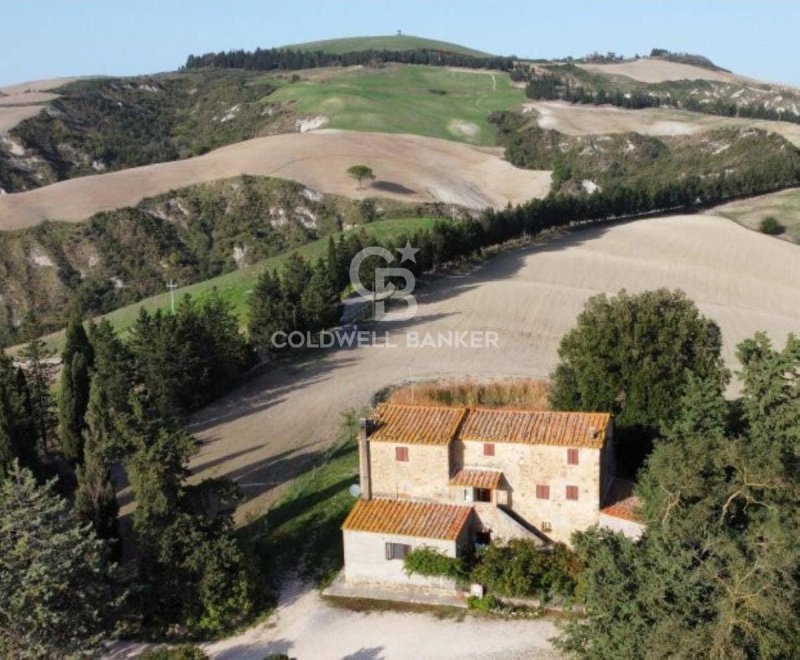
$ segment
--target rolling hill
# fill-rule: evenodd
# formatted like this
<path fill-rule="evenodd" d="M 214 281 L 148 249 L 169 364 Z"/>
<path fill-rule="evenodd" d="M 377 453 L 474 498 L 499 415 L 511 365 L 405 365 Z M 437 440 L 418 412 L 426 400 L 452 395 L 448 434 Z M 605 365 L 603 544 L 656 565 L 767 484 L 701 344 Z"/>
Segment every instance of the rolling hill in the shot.
<path fill-rule="evenodd" d="M 482 57 L 491 56 L 485 52 L 448 42 L 407 35 L 401 35 L 369 36 L 329 39 L 286 45 L 280 48 L 301 51 L 320 51 L 334 54 L 338 54 L 368 50 L 388 50 L 403 51 L 424 49 L 437 50 L 463 55 Z"/>

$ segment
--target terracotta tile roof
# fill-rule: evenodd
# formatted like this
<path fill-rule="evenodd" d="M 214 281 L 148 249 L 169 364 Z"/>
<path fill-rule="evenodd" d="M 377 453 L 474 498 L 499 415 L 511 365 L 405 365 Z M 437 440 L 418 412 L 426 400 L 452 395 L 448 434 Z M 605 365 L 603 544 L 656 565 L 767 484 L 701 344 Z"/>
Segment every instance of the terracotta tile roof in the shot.
<path fill-rule="evenodd" d="M 450 485 L 471 487 L 475 488 L 492 489 L 497 489 L 502 477 L 502 472 L 498 470 L 474 469 L 462 469 L 450 480 Z"/>
<path fill-rule="evenodd" d="M 500 410 L 493 409 L 470 409 L 458 435 L 463 440 L 509 442 L 593 448 L 601 448 L 605 441 L 605 430 L 610 420 L 610 414 L 605 413 Z"/>
<path fill-rule="evenodd" d="M 466 412 L 465 408 L 387 404 L 379 404 L 376 410 L 376 418 L 377 426 L 370 436 L 370 441 L 384 441 L 413 444 L 446 445 L 453 439 Z"/>
<path fill-rule="evenodd" d="M 605 506 L 601 508 L 599 513 L 635 522 L 641 523 L 642 519 L 637 513 L 638 508 L 642 505 L 641 499 L 633 494 L 633 490 L 634 484 L 627 480 L 615 478 L 607 497 Z"/>
<path fill-rule="evenodd" d="M 359 499 L 342 525 L 342 530 L 362 531 L 433 539 L 456 540 L 470 517 L 473 507 L 467 506 L 441 503 L 377 498 L 367 501 Z"/>

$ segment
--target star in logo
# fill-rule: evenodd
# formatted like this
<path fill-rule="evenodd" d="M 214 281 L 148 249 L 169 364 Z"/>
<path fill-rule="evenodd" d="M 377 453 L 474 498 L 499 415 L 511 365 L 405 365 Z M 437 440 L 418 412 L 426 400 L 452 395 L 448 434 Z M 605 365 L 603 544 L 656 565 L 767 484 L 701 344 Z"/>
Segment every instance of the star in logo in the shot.
<path fill-rule="evenodd" d="M 413 248 L 410 244 L 408 238 L 405 247 L 397 249 L 401 256 L 401 264 L 407 260 L 411 261 L 416 263 L 415 253 L 419 252 L 419 248 Z"/>

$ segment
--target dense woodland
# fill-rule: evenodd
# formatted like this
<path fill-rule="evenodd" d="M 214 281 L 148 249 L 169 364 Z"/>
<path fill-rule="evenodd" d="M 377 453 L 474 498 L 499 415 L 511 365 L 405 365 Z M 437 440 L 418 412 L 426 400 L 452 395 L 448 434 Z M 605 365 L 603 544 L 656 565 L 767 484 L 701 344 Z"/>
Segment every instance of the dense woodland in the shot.
<path fill-rule="evenodd" d="M 188 70 L 202 68 L 241 69 L 262 71 L 281 70 L 297 70 L 321 67 L 365 65 L 376 65 L 386 63 L 414 64 L 432 66 L 450 66 L 507 70 L 513 68 L 515 58 L 495 56 L 473 56 L 441 50 L 425 49 L 399 50 L 361 50 L 348 53 L 332 53 L 321 51 L 293 50 L 280 48 L 260 49 L 253 51 L 239 50 L 198 55 L 189 55 L 184 68 Z"/>

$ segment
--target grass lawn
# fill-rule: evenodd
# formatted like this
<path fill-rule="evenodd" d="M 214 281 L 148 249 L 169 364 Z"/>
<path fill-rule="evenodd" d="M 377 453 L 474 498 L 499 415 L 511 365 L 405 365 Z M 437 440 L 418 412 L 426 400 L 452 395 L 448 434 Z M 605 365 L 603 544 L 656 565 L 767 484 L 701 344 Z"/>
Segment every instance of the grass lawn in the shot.
<path fill-rule="evenodd" d="M 297 253 L 311 260 L 326 256 L 329 237 L 322 238 L 274 257 L 223 275 L 177 289 L 175 293 L 176 304 L 184 295 L 189 294 L 196 300 L 201 301 L 211 295 L 215 289 L 219 295 L 231 304 L 242 325 L 246 325 L 248 318 L 248 297 L 260 274 L 267 269 L 279 268 L 290 254 Z M 334 235 L 339 239 L 344 233 L 363 230 L 368 234 L 380 239 L 385 239 L 433 227 L 437 219 L 430 217 L 408 217 L 375 221 Z M 164 293 L 143 300 L 104 315 L 119 334 L 123 335 L 134 323 L 142 307 L 152 312 L 158 309 L 166 310 L 170 309 L 170 294 Z M 63 349 L 64 332 L 60 331 L 43 337 L 49 347 L 59 352 Z M 20 347 L 15 347 L 9 352 L 14 353 Z"/>
<path fill-rule="evenodd" d="M 800 244 L 800 189 L 796 188 L 760 196 L 735 201 L 715 208 L 713 212 L 731 219 L 744 226 L 759 231 L 760 222 L 767 216 L 772 216 L 786 227 L 786 232 L 776 237 Z"/>
<path fill-rule="evenodd" d="M 351 130 L 417 134 L 482 145 L 496 145 L 496 130 L 486 119 L 492 111 L 513 109 L 525 100 L 524 90 L 512 86 L 508 73 L 481 71 L 476 72 L 454 71 L 446 68 L 408 65 L 388 65 L 382 68 L 335 70 L 328 75 L 301 75 L 301 80 L 293 83 L 279 81 L 281 87 L 269 97 L 268 101 L 292 101 L 295 114 L 312 116 L 323 115 L 329 119 L 326 127 Z"/>
<path fill-rule="evenodd" d="M 486 56 L 490 54 L 453 43 L 407 35 L 386 35 L 384 36 L 372 36 L 331 39 L 293 44 L 281 47 L 286 49 L 310 51 L 322 51 L 327 53 L 336 54 L 367 50 L 387 50 L 400 51 L 422 49 L 441 50 L 459 54 L 475 56 Z"/>
<path fill-rule="evenodd" d="M 355 501 L 349 490 L 351 485 L 358 483 L 358 456 L 356 439 L 358 418 L 354 412 L 348 412 L 343 417 L 343 421 L 335 444 L 318 459 L 314 466 L 296 479 L 289 490 L 264 516 L 247 522 L 240 532 L 272 584 L 278 584 L 287 572 L 297 571 L 300 577 L 323 583 L 330 580 L 343 564 L 341 525 Z"/>

